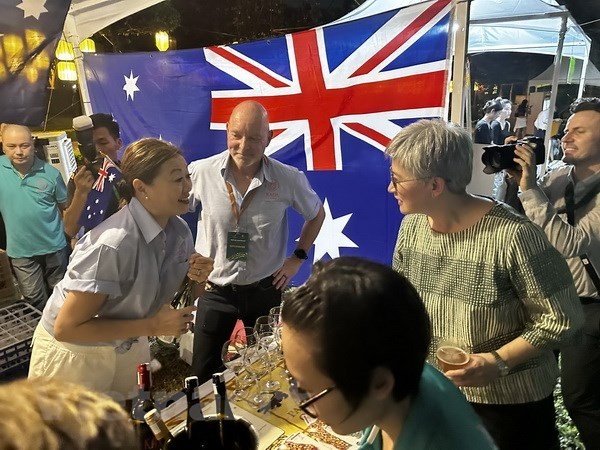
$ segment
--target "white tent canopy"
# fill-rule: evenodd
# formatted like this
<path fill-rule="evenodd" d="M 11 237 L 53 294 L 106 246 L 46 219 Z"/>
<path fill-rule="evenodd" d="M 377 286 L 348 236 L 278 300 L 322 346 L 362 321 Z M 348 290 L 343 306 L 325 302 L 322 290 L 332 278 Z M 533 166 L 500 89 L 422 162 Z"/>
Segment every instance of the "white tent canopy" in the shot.
<path fill-rule="evenodd" d="M 559 76 L 559 84 L 563 84 L 572 82 L 576 84 L 580 81 L 583 62 L 580 60 L 575 60 L 575 67 L 572 76 L 572 81 L 568 81 L 568 77 L 570 62 L 570 58 L 562 58 Z M 553 71 L 554 66 L 550 65 L 548 68 L 531 80 L 529 82 L 529 86 L 538 86 L 549 85 L 552 83 Z M 585 85 L 600 86 L 600 73 L 596 67 L 591 63 L 589 63 L 585 75 Z"/>
<path fill-rule="evenodd" d="M 71 20 L 77 31 L 78 36 L 82 40 L 90 36 L 115 22 L 146 8 L 163 1 L 164 0 L 72 0 L 67 20 Z"/>
<path fill-rule="evenodd" d="M 590 40 L 572 18 L 565 8 L 559 5 L 554 1 L 530 0 L 474 0 L 471 9 L 469 33 L 469 53 L 496 51 L 511 51 L 555 55 L 557 51 L 562 20 L 562 16 L 567 14 L 567 26 L 563 46 L 563 54 L 586 60 L 589 50 Z"/>
<path fill-rule="evenodd" d="M 566 9 L 553 0 L 471 0 L 468 53 L 474 53 L 496 51 L 512 51 L 556 55 L 562 16 L 567 14 L 567 28 L 565 36 L 563 54 L 586 60 L 590 43 L 589 39 L 568 13 Z M 345 16 L 340 21 L 362 17 L 367 14 L 380 13 L 393 9 L 433 0 L 368 0 L 359 7 Z"/>

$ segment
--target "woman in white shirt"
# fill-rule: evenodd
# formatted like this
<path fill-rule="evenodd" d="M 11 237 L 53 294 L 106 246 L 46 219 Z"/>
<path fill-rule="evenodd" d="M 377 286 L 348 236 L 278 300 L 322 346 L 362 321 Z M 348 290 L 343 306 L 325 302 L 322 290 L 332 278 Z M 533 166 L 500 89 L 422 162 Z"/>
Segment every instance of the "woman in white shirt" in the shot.
<path fill-rule="evenodd" d="M 120 188 L 127 205 L 82 238 L 75 247 L 65 278 L 56 286 L 34 335 L 29 377 L 46 376 L 83 384 L 99 391 L 126 398 L 134 397 L 136 390 L 136 367 L 142 356 L 137 337 L 153 335 L 179 335 L 189 328 L 195 306 L 174 310 L 168 304 L 186 276 L 199 283 L 195 288 L 199 292 L 212 268 L 212 260 L 195 253 L 190 229 L 178 215 L 187 212 L 191 183 L 186 162 L 180 150 L 171 144 L 157 139 L 143 139 L 132 144 L 126 149 L 121 166 L 123 177 Z"/>

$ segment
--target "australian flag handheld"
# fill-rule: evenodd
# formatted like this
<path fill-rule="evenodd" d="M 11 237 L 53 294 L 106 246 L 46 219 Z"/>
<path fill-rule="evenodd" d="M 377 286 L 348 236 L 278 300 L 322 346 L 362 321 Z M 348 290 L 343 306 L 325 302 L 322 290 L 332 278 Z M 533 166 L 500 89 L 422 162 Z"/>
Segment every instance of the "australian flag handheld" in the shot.
<path fill-rule="evenodd" d="M 107 157 L 105 157 L 98 171 L 98 176 L 89 194 L 86 206 L 81 216 L 79 223 L 85 230 L 86 232 L 92 229 L 118 210 L 119 196 L 116 187 L 117 183 L 122 179 L 122 173 L 114 163 Z"/>

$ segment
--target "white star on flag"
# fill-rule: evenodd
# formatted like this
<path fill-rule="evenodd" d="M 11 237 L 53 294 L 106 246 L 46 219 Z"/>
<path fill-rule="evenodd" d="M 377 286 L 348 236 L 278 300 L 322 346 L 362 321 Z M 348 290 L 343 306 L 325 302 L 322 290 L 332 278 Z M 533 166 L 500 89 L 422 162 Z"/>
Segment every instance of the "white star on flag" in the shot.
<path fill-rule="evenodd" d="M 17 5 L 17 8 L 22 9 L 24 13 L 24 19 L 30 16 L 38 20 L 41 14 L 49 11 L 45 7 L 46 0 L 22 0 L 22 2 Z"/>
<path fill-rule="evenodd" d="M 112 183 L 115 177 L 115 174 L 111 173 L 108 178 L 109 182 Z"/>
<path fill-rule="evenodd" d="M 333 218 L 327 198 L 325 198 L 324 205 L 325 218 L 320 231 L 314 243 L 315 247 L 313 262 L 317 261 L 327 254 L 333 259 L 340 256 L 339 251 L 340 247 L 351 248 L 358 248 L 358 246 L 343 233 L 344 229 L 351 217 L 352 213 L 337 218 Z"/>
<path fill-rule="evenodd" d="M 133 75 L 132 71 L 130 71 L 130 76 L 128 77 L 124 74 L 125 84 L 122 89 L 127 92 L 127 99 L 128 101 L 130 97 L 133 102 L 134 98 L 134 93 L 140 91 L 136 84 L 138 80 L 139 76 L 135 77 Z"/>

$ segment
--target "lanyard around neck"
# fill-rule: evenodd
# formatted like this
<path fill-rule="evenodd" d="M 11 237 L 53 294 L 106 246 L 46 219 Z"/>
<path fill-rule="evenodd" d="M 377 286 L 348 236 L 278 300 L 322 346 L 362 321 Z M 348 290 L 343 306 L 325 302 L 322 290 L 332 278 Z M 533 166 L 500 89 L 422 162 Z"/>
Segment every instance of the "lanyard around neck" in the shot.
<path fill-rule="evenodd" d="M 239 225 L 239 220 L 241 215 L 249 206 L 255 194 L 257 189 L 254 189 L 247 193 L 242 201 L 242 206 L 239 210 L 237 204 L 231 183 L 225 180 L 226 187 L 228 191 L 229 195 L 230 202 L 233 214 L 236 222 L 236 226 Z"/>

